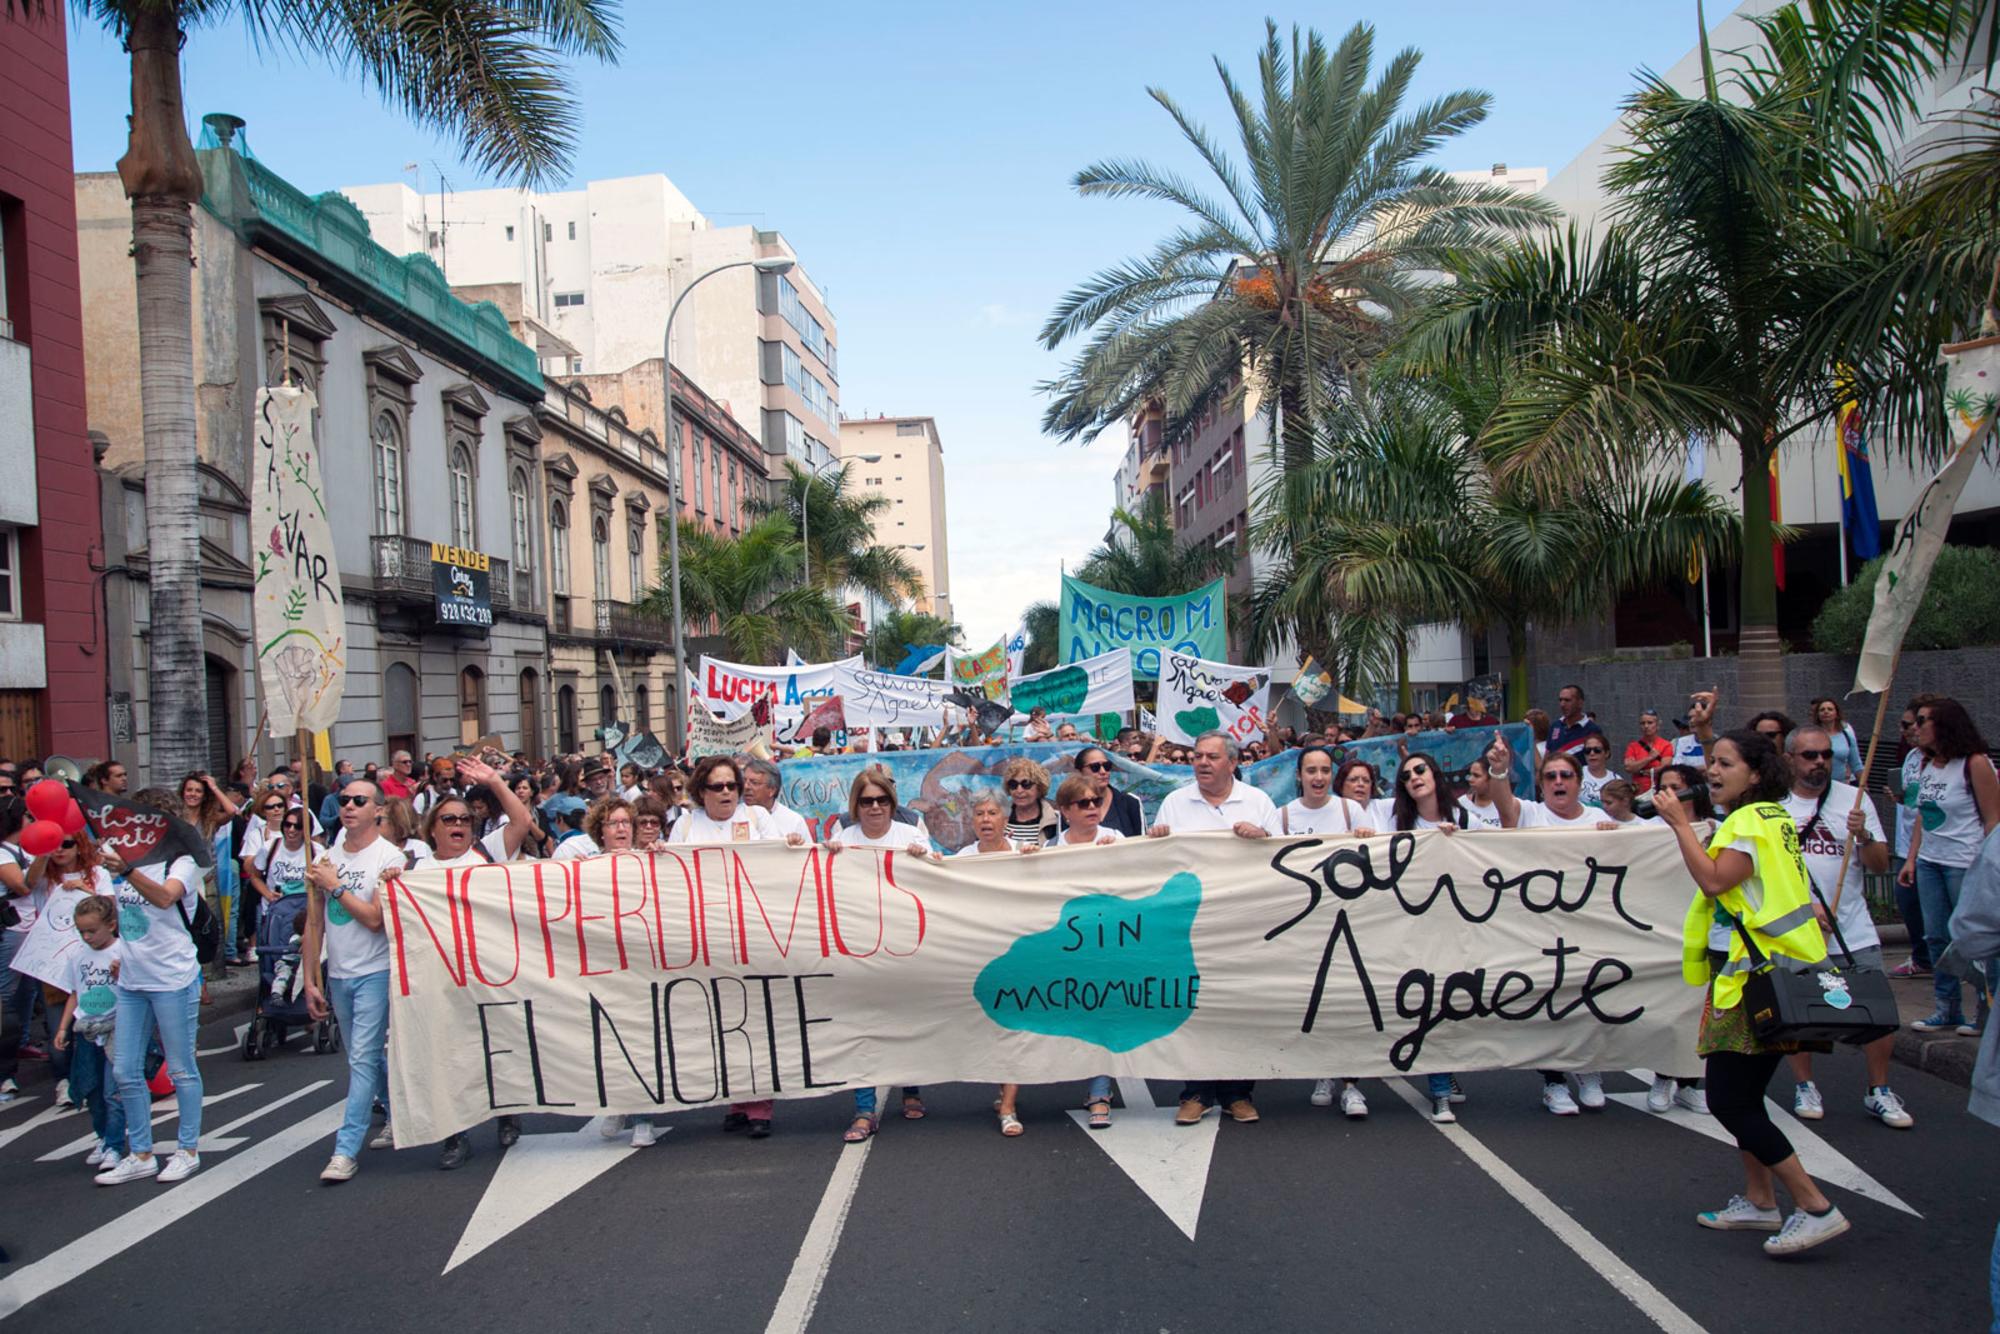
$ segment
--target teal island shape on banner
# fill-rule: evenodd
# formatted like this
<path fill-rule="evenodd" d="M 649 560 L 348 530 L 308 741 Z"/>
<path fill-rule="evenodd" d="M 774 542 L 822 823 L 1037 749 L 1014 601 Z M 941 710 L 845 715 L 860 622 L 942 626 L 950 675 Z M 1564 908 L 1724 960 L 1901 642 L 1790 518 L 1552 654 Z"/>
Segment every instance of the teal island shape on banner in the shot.
<path fill-rule="evenodd" d="M 1200 878 L 1186 871 L 1171 876 L 1157 893 L 1133 900 L 1107 894 L 1087 894 L 1067 901 L 1051 928 L 1018 939 L 981 970 L 974 992 L 987 1015 L 1003 1028 L 1078 1039 L 1121 1054 L 1176 1031 L 1197 1007 L 1199 980 L 1192 945 L 1192 929 L 1202 894 Z"/>

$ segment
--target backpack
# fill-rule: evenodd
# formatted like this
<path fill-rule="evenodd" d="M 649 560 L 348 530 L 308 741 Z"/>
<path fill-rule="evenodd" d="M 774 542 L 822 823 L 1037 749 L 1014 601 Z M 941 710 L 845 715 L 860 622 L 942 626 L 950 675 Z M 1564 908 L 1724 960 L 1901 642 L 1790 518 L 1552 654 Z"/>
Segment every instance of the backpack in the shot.
<path fill-rule="evenodd" d="M 213 962 L 220 952 L 222 937 L 222 922 L 207 900 L 197 892 L 195 908 L 191 918 L 184 897 L 175 903 L 183 923 L 195 945 L 198 962 L 203 965 Z"/>

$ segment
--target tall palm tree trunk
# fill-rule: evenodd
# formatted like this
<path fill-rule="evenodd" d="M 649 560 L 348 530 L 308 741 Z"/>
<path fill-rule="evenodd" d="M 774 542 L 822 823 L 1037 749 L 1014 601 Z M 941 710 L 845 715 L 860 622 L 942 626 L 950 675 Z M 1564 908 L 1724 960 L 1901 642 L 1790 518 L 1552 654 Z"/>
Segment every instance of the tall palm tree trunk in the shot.
<path fill-rule="evenodd" d="M 1508 674 L 1502 718 L 1510 720 L 1518 720 L 1524 717 L 1529 707 L 1530 680 L 1532 663 L 1525 618 L 1511 618 L 1506 622 L 1509 656 Z"/>
<path fill-rule="evenodd" d="M 1400 713 L 1408 713 L 1412 706 L 1412 690 L 1410 678 L 1409 639 L 1406 634 L 1397 634 L 1395 647 L 1397 680 L 1396 710 Z"/>
<path fill-rule="evenodd" d="M 1740 593 L 1741 601 L 1737 702 L 1743 716 L 1769 709 L 1782 709 L 1786 703 L 1785 672 L 1777 623 L 1776 590 L 1769 483 L 1767 479 L 1770 456 L 1761 424 L 1751 423 L 1739 438 L 1742 469 L 1743 539 Z"/>
<path fill-rule="evenodd" d="M 130 38 L 132 114 L 127 154 L 117 163 L 121 181 L 132 202 L 149 558 L 148 730 L 152 781 L 167 781 L 206 765 L 207 718 L 203 671 L 192 315 L 192 207 L 202 189 L 199 165 L 186 131 L 178 64 L 181 34 L 177 9 L 166 5 L 134 6 Z"/>

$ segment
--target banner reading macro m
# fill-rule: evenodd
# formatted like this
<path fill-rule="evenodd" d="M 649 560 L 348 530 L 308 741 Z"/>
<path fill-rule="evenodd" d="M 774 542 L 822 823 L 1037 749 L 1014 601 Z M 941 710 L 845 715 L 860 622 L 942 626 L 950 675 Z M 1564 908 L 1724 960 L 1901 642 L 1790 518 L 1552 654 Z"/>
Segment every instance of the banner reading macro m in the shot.
<path fill-rule="evenodd" d="M 984 1081 L 1052 1082 L 1097 1075 L 1228 1078 L 1370 1076 L 1496 1068 L 1691 1069 L 1702 992 L 1680 981 L 1680 923 L 1692 890 L 1667 830 L 1543 831 L 1245 840 L 1214 833 L 940 863 L 876 850 L 755 844 L 411 872 L 386 887 L 391 948 L 390 1082 L 398 1145 L 427 1142 L 502 1113 L 633 1114 L 884 1084 Z"/>
<path fill-rule="evenodd" d="M 1128 648 L 1133 655 L 1134 675 L 1141 680 L 1158 678 L 1162 650 L 1175 650 L 1218 662 L 1227 659 L 1227 612 L 1225 583 L 1220 579 L 1186 594 L 1160 598 L 1137 597 L 1103 590 L 1066 575 L 1062 577 L 1060 608 L 1062 662 L 1069 663 L 1095 657 L 1117 648 Z"/>

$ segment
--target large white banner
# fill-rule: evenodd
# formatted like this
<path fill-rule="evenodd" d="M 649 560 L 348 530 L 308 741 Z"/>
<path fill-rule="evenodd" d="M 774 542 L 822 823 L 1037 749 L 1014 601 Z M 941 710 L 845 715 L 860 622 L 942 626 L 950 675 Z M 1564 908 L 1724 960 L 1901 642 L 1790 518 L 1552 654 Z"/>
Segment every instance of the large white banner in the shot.
<path fill-rule="evenodd" d="M 758 698 L 769 698 L 773 705 L 773 717 L 782 735 L 789 735 L 815 703 L 839 693 L 834 681 L 841 668 L 862 666 L 862 657 L 858 656 L 823 664 L 794 663 L 781 666 L 765 666 L 733 663 L 706 656 L 701 659 L 701 674 L 695 688 L 708 708 L 730 722 L 744 715 Z"/>
<path fill-rule="evenodd" d="M 1702 992 L 1680 980 L 1680 925 L 1693 890 L 1668 830 L 1509 831 L 1247 840 L 1216 833 L 940 862 L 870 849 L 755 844 L 415 871 L 389 883 L 391 1096 L 397 1144 L 425 1143 L 505 1112 L 643 1113 L 863 1086 L 967 1080 L 1053 1082 L 1098 1075 L 1219 1078 L 1369 1076 L 1507 1068 L 1692 1070 Z"/>
<path fill-rule="evenodd" d="M 1179 744 L 1190 744 L 1203 732 L 1221 729 L 1239 743 L 1261 739 L 1267 724 L 1271 678 L 1270 669 L 1245 667 L 1209 661 L 1193 655 L 1163 650 L 1158 681 L 1157 720 L 1161 736 Z"/>
<path fill-rule="evenodd" d="M 344 689 L 345 625 L 340 574 L 327 512 L 312 422 L 317 400 L 309 390 L 284 387 L 257 390 L 251 473 L 251 533 L 254 558 L 252 611 L 261 686 L 270 735 L 287 738 L 302 730 L 326 731 L 337 718 Z"/>
<path fill-rule="evenodd" d="M 948 697 L 959 689 L 949 681 L 907 676 L 890 671 L 868 668 L 857 658 L 837 666 L 835 693 L 842 697 L 847 729 L 931 727 L 943 727 Z"/>
<path fill-rule="evenodd" d="M 1049 718 L 1129 712 L 1135 708 L 1131 653 L 1123 648 L 1038 673 L 1013 678 L 1008 695 L 1015 713 L 1014 722 L 1024 721 L 1034 708 L 1042 707 Z"/>

